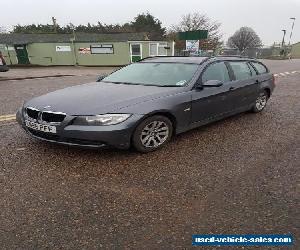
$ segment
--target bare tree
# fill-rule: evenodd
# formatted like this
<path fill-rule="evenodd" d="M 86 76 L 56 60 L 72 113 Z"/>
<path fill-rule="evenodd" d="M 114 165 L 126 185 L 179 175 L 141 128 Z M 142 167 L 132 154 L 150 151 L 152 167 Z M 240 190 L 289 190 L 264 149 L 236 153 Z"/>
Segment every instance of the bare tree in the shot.
<path fill-rule="evenodd" d="M 0 33 L 6 33 L 7 31 L 4 27 L 0 26 Z"/>
<path fill-rule="evenodd" d="M 248 27 L 241 27 L 239 30 L 234 33 L 234 35 L 229 38 L 227 44 L 229 47 L 236 48 L 242 53 L 247 49 L 252 48 L 257 48 L 262 46 L 262 44 L 261 40 L 254 30 L 252 28 Z"/>
<path fill-rule="evenodd" d="M 196 12 L 194 13 L 188 13 L 190 14 L 183 15 L 181 20 L 178 24 L 174 25 L 171 26 L 169 33 L 169 37 L 174 37 L 177 32 L 185 31 L 202 30 L 208 30 L 208 39 L 206 39 L 202 41 L 200 41 L 200 47 L 208 49 L 213 49 L 217 47 L 220 43 L 222 36 L 220 29 L 221 24 L 217 22 L 211 20 L 210 18 L 203 14 Z"/>

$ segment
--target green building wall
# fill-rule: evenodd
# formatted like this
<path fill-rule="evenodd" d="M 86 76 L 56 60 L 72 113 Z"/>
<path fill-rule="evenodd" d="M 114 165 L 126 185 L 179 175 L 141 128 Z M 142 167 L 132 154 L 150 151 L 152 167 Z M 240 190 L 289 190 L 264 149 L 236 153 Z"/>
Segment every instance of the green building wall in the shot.
<path fill-rule="evenodd" d="M 297 43 L 293 45 L 292 46 L 291 54 L 292 58 L 300 58 L 300 42 Z"/>
<path fill-rule="evenodd" d="M 10 65 L 18 64 L 18 61 L 15 50 L 13 46 L 4 44 L 0 44 L 0 50 L 2 53 L 7 64 Z"/>
<path fill-rule="evenodd" d="M 51 65 L 74 65 L 74 58 L 72 50 L 70 51 L 63 51 L 57 52 L 56 50 L 56 46 L 71 46 L 71 44 L 69 43 L 34 43 L 26 45 L 30 63 L 36 65 L 42 65 L 46 66 Z"/>
<path fill-rule="evenodd" d="M 92 53 L 81 54 L 79 51 L 80 48 L 90 48 L 91 45 L 102 44 L 100 43 L 75 43 L 75 47 L 77 63 L 78 65 L 89 66 L 110 66 L 125 65 L 130 63 L 129 43 L 125 42 L 107 42 L 107 44 L 111 44 L 113 45 L 114 53 L 112 54 L 90 54 Z"/>
<path fill-rule="evenodd" d="M 97 42 L 85 43 L 79 42 L 71 43 L 73 42 L 65 43 L 35 43 L 27 44 L 26 47 L 30 64 L 35 65 L 47 66 L 62 65 L 71 65 L 94 66 L 123 66 L 131 63 L 130 46 L 131 43 L 140 43 L 142 50 L 142 58 L 149 57 L 149 44 L 154 42 L 152 41 L 125 41 L 123 42 Z M 13 45 L 0 44 L 0 48 L 8 65 L 14 65 L 18 64 L 17 56 Z M 89 49 L 91 45 L 96 45 L 99 44 L 112 44 L 114 49 L 114 54 L 91 54 L 90 52 L 82 53 L 82 49 Z M 69 46 L 71 51 L 56 51 L 56 46 Z M 172 42 L 168 42 L 168 47 L 171 47 L 167 51 L 168 56 L 172 56 Z"/>

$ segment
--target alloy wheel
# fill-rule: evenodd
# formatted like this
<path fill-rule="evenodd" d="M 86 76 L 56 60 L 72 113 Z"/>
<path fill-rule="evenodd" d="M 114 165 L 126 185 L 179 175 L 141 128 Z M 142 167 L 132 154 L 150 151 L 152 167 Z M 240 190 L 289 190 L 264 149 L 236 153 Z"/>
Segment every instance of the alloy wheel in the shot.
<path fill-rule="evenodd" d="M 152 121 L 144 127 L 140 135 L 140 139 L 143 146 L 147 148 L 155 148 L 161 145 L 168 139 L 169 135 L 169 128 L 167 124 L 163 121 Z"/>
<path fill-rule="evenodd" d="M 256 104 L 255 105 L 257 110 L 260 111 L 265 107 L 267 102 L 267 98 L 266 94 L 262 94 L 264 95 L 260 95 L 256 100 Z"/>

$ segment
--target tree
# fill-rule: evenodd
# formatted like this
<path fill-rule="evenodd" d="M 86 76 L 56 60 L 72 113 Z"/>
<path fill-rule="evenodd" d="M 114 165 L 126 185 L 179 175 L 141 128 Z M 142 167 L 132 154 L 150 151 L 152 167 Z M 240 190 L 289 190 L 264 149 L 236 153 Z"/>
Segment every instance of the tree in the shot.
<path fill-rule="evenodd" d="M 87 25 L 81 24 L 76 26 L 69 24 L 61 27 L 58 23 L 55 30 L 52 24 L 32 24 L 23 26 L 18 24 L 19 25 L 14 26 L 12 33 L 56 33 L 63 33 L 65 34 L 74 32 L 97 33 L 114 33 L 137 32 L 145 32 L 149 34 L 150 39 L 160 39 L 165 36 L 166 30 L 162 26 L 161 21 L 148 13 L 143 13 L 136 16 L 132 22 L 121 24 L 104 24 L 99 21 L 96 25 L 88 23 Z"/>
<path fill-rule="evenodd" d="M 246 49 L 253 48 L 261 47 L 262 45 L 261 39 L 259 37 L 253 29 L 249 27 L 242 27 L 234 33 L 234 35 L 229 38 L 227 44 L 229 47 L 236 48 L 238 49 L 240 53 L 243 53 Z"/>
<path fill-rule="evenodd" d="M 130 23 L 130 25 L 133 29 L 134 31 L 139 32 L 145 32 L 149 33 L 149 38 L 154 40 L 156 39 L 160 39 L 165 36 L 166 30 L 166 29 L 162 27 L 162 25 L 161 21 L 153 16 L 149 13 L 142 13 L 135 17 L 133 22 Z"/>
<path fill-rule="evenodd" d="M 219 22 L 213 21 L 210 18 L 203 14 L 196 12 L 195 13 L 191 13 L 184 15 L 183 15 L 181 20 L 178 24 L 174 25 L 172 25 L 169 33 L 169 37 L 173 38 L 175 41 L 177 32 L 191 31 L 196 30 L 208 30 L 208 38 L 204 40 L 200 41 L 200 48 L 209 49 L 215 49 L 220 43 L 222 36 L 220 29 L 221 24 Z M 185 44 L 182 41 L 181 44 Z"/>
<path fill-rule="evenodd" d="M 12 34 L 13 33 L 54 33 L 54 26 L 49 24 L 38 24 L 24 25 L 24 26 L 17 24 L 19 25 L 14 26 Z M 58 25 L 57 26 L 57 32 L 59 32 L 60 33 L 62 28 Z"/>
<path fill-rule="evenodd" d="M 5 28 L 5 27 L 0 26 L 0 33 L 6 33 L 7 32 Z"/>

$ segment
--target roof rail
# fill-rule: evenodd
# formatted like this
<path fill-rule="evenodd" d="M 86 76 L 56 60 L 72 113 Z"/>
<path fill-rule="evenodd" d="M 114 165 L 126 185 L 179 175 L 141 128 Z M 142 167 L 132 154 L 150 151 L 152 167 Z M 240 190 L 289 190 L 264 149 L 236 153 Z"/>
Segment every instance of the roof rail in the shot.
<path fill-rule="evenodd" d="M 253 59 L 257 59 L 257 58 L 245 56 L 239 55 L 218 55 L 216 56 L 211 56 L 214 57 L 218 57 L 216 58 L 221 57 L 233 57 L 240 58 Z"/>
<path fill-rule="evenodd" d="M 140 62 L 147 59 L 154 58 L 163 58 L 178 57 L 190 57 L 188 56 L 148 56 L 150 57 L 146 57 L 139 60 L 136 62 Z"/>

